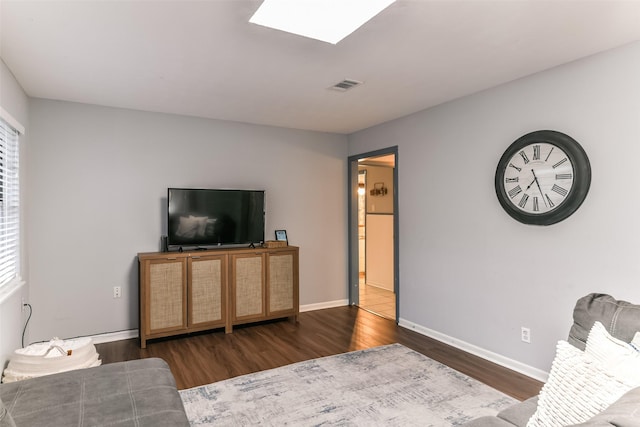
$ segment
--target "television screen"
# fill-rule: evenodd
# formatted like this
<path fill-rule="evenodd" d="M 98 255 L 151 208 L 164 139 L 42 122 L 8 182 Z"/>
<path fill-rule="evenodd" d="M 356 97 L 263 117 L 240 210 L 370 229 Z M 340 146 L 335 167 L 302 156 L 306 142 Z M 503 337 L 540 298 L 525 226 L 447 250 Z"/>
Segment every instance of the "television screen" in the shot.
<path fill-rule="evenodd" d="M 168 188 L 168 227 L 167 242 L 170 247 L 183 246 L 205 246 L 235 245 L 257 243 L 264 241 L 264 202 L 265 196 L 264 191 L 244 190 L 190 189 Z"/>

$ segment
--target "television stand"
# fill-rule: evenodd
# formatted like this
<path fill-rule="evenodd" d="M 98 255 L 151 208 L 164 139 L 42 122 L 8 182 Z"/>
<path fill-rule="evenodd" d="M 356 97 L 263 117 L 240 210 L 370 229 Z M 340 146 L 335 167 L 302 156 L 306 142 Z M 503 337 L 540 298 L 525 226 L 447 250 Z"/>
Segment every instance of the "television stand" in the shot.
<path fill-rule="evenodd" d="M 186 249 L 181 253 L 139 253 L 139 306 L 140 346 L 145 349 L 147 340 L 215 329 L 223 329 L 230 334 L 234 326 L 274 319 L 287 318 L 297 321 L 299 312 L 299 247 L 287 246 L 279 248 L 231 248 L 200 251 Z"/>

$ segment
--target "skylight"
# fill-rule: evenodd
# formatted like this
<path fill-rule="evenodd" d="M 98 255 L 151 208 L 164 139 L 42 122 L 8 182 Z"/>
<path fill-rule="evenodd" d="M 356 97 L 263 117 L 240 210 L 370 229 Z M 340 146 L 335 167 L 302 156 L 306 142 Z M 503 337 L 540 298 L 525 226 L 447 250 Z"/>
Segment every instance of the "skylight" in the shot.
<path fill-rule="evenodd" d="M 265 0 L 252 17 L 249 22 L 287 32 L 323 41 L 329 43 L 336 44 L 356 30 L 395 1 L 396 0 Z"/>

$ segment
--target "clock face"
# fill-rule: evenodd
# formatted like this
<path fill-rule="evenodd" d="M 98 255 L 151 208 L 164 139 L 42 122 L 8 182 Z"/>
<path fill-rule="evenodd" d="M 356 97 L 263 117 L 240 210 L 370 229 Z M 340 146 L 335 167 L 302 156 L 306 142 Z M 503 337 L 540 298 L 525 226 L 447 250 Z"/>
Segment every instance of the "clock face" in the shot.
<path fill-rule="evenodd" d="M 524 147 L 511 157 L 504 173 L 504 186 L 507 193 L 509 202 L 516 208 L 526 213 L 537 214 L 549 212 L 560 207 L 567 199 L 573 188 L 574 169 L 572 162 L 567 154 L 559 147 L 549 143 L 535 142 Z"/>
<path fill-rule="evenodd" d="M 540 225 L 549 225 L 564 220 L 575 212 L 585 199 L 590 185 L 591 175 L 590 163 L 585 152 L 577 141 L 560 132 L 544 130 L 530 133 L 523 136 L 509 146 L 499 161 L 495 178 L 495 187 L 498 200 L 508 214 L 522 223 Z"/>

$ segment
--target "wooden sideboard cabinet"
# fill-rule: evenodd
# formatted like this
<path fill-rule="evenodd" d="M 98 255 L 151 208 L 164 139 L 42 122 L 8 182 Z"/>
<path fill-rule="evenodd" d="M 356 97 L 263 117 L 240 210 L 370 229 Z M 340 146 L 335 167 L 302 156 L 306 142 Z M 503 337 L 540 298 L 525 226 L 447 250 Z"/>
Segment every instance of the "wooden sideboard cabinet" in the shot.
<path fill-rule="evenodd" d="M 157 338 L 226 326 L 227 289 L 226 282 L 227 255 L 220 253 L 203 253 L 150 253 L 138 255 L 139 261 L 140 339 L 141 347 L 145 348 L 147 339 Z"/>
<path fill-rule="evenodd" d="M 291 316 L 297 321 L 299 312 L 299 297 L 298 248 L 290 246 L 282 248 L 231 249 L 185 252 L 138 253 L 139 267 L 139 320 L 140 346 L 146 348 L 146 340 L 224 327 L 227 333 L 231 332 L 233 325 Z"/>
<path fill-rule="evenodd" d="M 295 247 L 272 249 L 241 253 L 230 254 L 230 291 L 231 306 L 230 324 L 234 325 L 283 317 L 292 317 L 297 321 L 299 313 L 299 265 L 299 249 Z"/>

